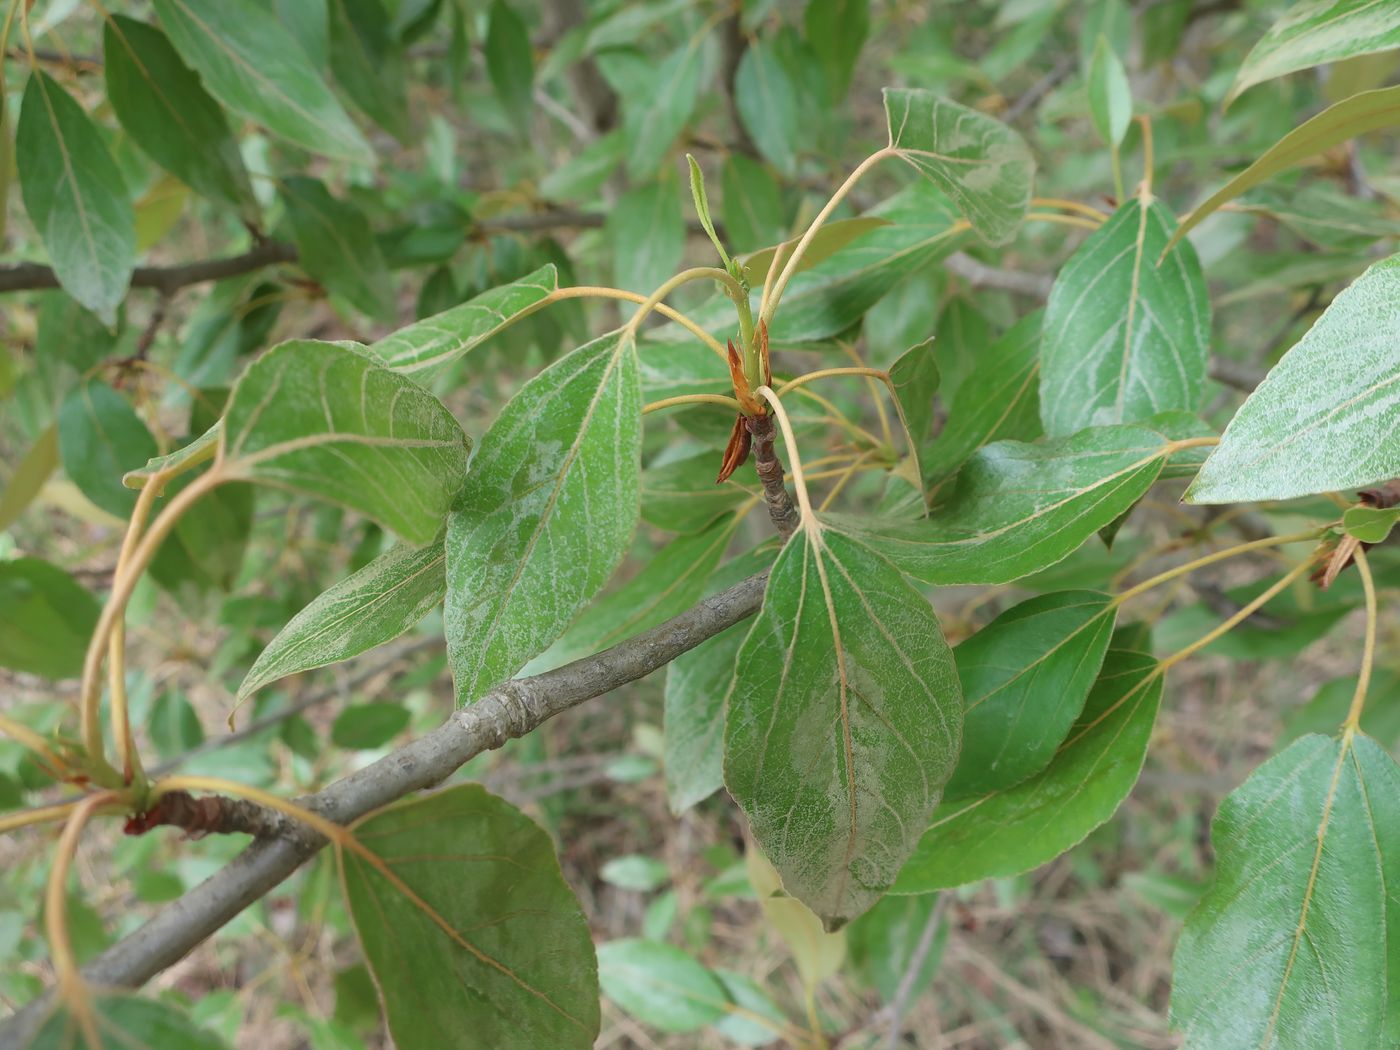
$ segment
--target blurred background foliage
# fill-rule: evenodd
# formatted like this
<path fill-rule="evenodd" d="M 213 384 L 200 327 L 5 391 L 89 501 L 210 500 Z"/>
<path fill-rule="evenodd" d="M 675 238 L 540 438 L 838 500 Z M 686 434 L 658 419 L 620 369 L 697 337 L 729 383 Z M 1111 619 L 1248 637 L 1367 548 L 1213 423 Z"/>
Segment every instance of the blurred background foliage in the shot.
<path fill-rule="evenodd" d="M 45 731 L 68 718 L 76 668 L 134 498 L 120 474 L 206 430 L 250 357 L 285 337 L 369 340 L 553 262 L 564 284 L 607 284 L 646 293 L 682 265 L 710 262 L 712 251 L 690 210 L 683 153 L 698 157 L 730 249 L 747 253 L 799 232 L 855 163 L 885 142 L 881 86 L 927 87 L 1012 124 L 1038 156 L 1038 194 L 1112 210 L 1113 166 L 1090 114 L 1089 69 L 1102 46 L 1124 63 L 1136 112 L 1152 122 L 1155 193 L 1179 215 L 1325 104 L 1398 79 L 1400 56 L 1388 51 L 1261 83 L 1222 108 L 1242 59 L 1285 5 L 1224 0 L 810 0 L 622 0 L 241 0 L 228 11 L 263 18 L 267 42 L 317 70 L 370 150 L 333 160 L 300 130 L 229 114 L 247 185 L 218 184 L 198 161 L 199 128 L 182 157 L 163 158 L 121 114 L 120 78 L 99 4 L 42 0 L 29 11 L 29 41 L 12 31 L 4 68 L 4 232 L 0 342 L 0 710 Z M 887 899 L 833 948 L 757 902 L 735 811 L 717 798 L 675 818 L 661 789 L 661 675 L 566 716 L 461 771 L 525 807 L 552 832 L 604 953 L 604 1046 L 758 1046 L 781 1038 L 783 1019 L 815 1016 L 840 1046 L 878 1046 L 882 1020 L 928 930 L 937 932 L 911 979 L 910 1026 L 939 1047 L 1174 1047 L 1164 1019 L 1174 934 L 1210 872 L 1205 830 L 1216 801 L 1262 758 L 1304 730 L 1335 725 L 1352 692 L 1355 580 L 1323 593 L 1300 588 L 1175 677 L 1142 781 L 1117 818 L 1069 854 L 1033 874 L 955 890 L 932 925 L 933 897 Z M 133 601 L 129 691 L 149 748 L 167 762 L 290 792 L 309 791 L 440 721 L 453 699 L 435 623 L 348 666 L 295 677 L 263 692 L 226 731 L 232 689 L 269 638 L 316 594 L 385 549 L 379 528 L 335 509 L 230 485 L 181 523 Z M 1191 233 L 1215 301 L 1214 362 L 1206 416 L 1218 424 L 1335 295 L 1400 235 L 1400 176 L 1392 134 L 1338 148 L 1248 194 Z M 241 1048 L 383 1046 L 369 975 L 357 959 L 329 857 L 322 857 L 156 984 Z M 31 65 L 44 71 L 88 112 L 135 211 L 139 271 L 111 326 L 34 278 L 46 251 L 19 198 L 10 140 Z M 995 255 L 972 245 L 949 261 L 898 275 L 846 338 L 877 366 L 933 335 L 965 372 L 1016 322 L 1036 309 L 1082 229 L 1034 220 Z M 80 856 L 84 894 L 69 904 L 79 956 L 89 956 L 231 858 L 240 842 L 94 836 Z M 528 319 L 436 384 L 473 435 L 527 376 L 621 315 L 615 307 L 567 303 Z M 46 953 L 37 927 L 47 839 L 27 833 L 0 840 L 0 1014 L 29 1000 L 44 986 Z M 1156 494 L 1111 547 L 1091 544 L 1026 587 L 1101 586 L 1219 514 Z M 1249 591 L 1245 575 L 1168 588 L 1145 616 L 1157 651 L 1172 651 Z M 729 426 L 687 411 L 645 430 L 651 465 L 696 456 L 714 465 Z M 650 970 L 702 991 L 716 980 L 754 1015 L 677 1019 L 638 975 Z M 935 600 L 952 642 L 989 620 L 1015 591 L 942 591 Z M 0 741 L 0 810 L 43 801 L 47 781 L 15 745 Z M 1394 666 L 1374 683 L 1367 728 L 1389 746 L 1400 736 Z M 858 214 L 909 185 L 910 174 L 890 165 L 865 181 L 839 214 Z M 1132 123 L 1121 146 L 1128 192 L 1142 173 L 1142 130 Z M 1287 515 L 1232 509 L 1242 533 L 1287 530 Z M 829 394 L 853 418 L 875 419 L 862 389 Z M 121 2 L 110 13 L 150 23 L 162 4 Z M 665 542 L 644 529 L 625 580 Z"/>

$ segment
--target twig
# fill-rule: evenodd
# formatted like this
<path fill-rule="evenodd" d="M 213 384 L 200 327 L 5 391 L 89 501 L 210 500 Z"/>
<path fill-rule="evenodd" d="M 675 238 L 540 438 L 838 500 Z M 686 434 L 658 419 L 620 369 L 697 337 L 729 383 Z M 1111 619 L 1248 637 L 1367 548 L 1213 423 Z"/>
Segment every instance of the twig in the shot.
<path fill-rule="evenodd" d="M 775 427 L 772 415 L 744 417 L 746 426 L 751 436 L 755 469 L 763 487 L 764 499 L 772 522 L 782 540 L 786 541 L 798 528 L 801 519 L 786 486 L 784 467 L 775 450 Z"/>
<path fill-rule="evenodd" d="M 1050 276 L 1006 270 L 989 266 L 962 252 L 955 252 L 944 261 L 946 268 L 975 287 L 990 287 L 1038 298 L 1046 298 L 1049 294 L 1054 281 Z"/>
<path fill-rule="evenodd" d="M 264 241 L 241 255 L 203 261 L 168 267 L 139 267 L 133 272 L 130 288 L 154 288 L 168 296 L 189 285 L 231 277 L 254 271 L 269 265 L 296 261 L 297 249 L 292 245 L 276 241 Z M 51 267 L 33 263 L 20 263 L 0 267 L 0 292 L 59 288 L 59 282 Z"/>
<path fill-rule="evenodd" d="M 663 624 L 600 653 L 543 674 L 507 682 L 471 706 L 458 711 L 435 730 L 298 803 L 325 818 L 342 825 L 418 790 L 438 784 L 474 756 L 528 733 L 555 715 L 646 675 L 757 611 L 768 575 L 764 571 L 710 597 Z M 135 988 L 174 963 L 289 876 L 325 845 L 318 837 L 299 828 L 288 836 L 258 839 L 218 873 L 156 913 L 148 922 L 98 956 L 82 972 L 93 985 Z M 0 1024 L 0 1050 L 15 1050 L 26 1045 L 52 1003 L 52 994 L 43 995 Z"/>
<path fill-rule="evenodd" d="M 896 1050 L 900 1038 L 902 1020 L 909 1007 L 918 978 L 936 939 L 937 932 L 941 924 L 950 894 L 946 891 L 939 894 L 898 987 L 895 996 L 887 1008 L 888 1028 L 885 1040 L 885 1050 Z"/>

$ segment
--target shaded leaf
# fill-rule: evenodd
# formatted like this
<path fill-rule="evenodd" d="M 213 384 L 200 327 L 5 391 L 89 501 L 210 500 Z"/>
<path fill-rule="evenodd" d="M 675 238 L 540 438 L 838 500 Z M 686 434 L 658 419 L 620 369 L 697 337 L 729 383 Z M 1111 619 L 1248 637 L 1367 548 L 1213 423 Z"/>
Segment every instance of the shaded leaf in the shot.
<path fill-rule="evenodd" d="M 1387 1004 L 1400 988 L 1400 965 L 1392 943 L 1400 908 L 1392 888 L 1400 878 L 1400 769 L 1373 740 L 1344 733 L 1339 740 L 1310 734 L 1256 769 L 1247 781 L 1223 800 L 1210 829 L 1217 860 L 1215 881 L 1186 922 L 1174 959 L 1171 1017 L 1193 1047 L 1284 1046 L 1380 1047 L 1395 1040 L 1394 1016 L 1387 1031 Z"/>
<path fill-rule="evenodd" d="M 955 762 L 960 735 L 961 697 L 952 658 L 928 601 L 891 566 L 868 548 L 834 529 L 808 522 L 781 552 L 769 580 L 762 609 L 742 647 L 738 664 L 744 668 L 729 696 L 725 730 L 725 783 L 747 815 L 755 838 L 782 877 L 785 889 L 817 913 L 834 930 L 867 909 L 889 887 L 936 803 Z"/>
<path fill-rule="evenodd" d="M 170 1047 L 179 1047 L 183 1050 L 224 1050 L 227 1044 L 213 1033 L 195 1024 L 185 1013 L 166 1003 L 118 993 L 104 991 L 91 997 L 94 1022 L 100 1042 L 95 1046 L 87 1037 L 84 1027 L 75 1013 L 61 1005 L 52 1012 L 27 1045 L 28 1050 L 161 1050 Z"/>
<path fill-rule="evenodd" d="M 864 981 L 873 987 L 885 1003 L 894 1002 L 910 971 L 938 902 L 938 894 L 889 895 L 852 923 L 847 932 L 851 959 Z M 912 1002 L 929 986 L 940 965 L 951 925 L 945 918 L 934 933 L 931 946 L 921 958 L 918 973 L 912 976 L 908 1001 Z"/>
<path fill-rule="evenodd" d="M 1164 438 L 1136 425 L 1089 428 L 1069 438 L 1034 444 L 1005 441 L 983 447 L 966 464 L 948 501 L 923 522 L 890 523 L 843 517 L 840 524 L 911 576 L 934 585 L 1006 583 L 1056 563 L 1129 508 L 1147 491 L 1162 469 Z"/>
<path fill-rule="evenodd" d="M 1252 85 L 1296 71 L 1380 51 L 1400 48 L 1400 6 L 1374 0 L 1300 0 L 1293 4 L 1246 56 L 1225 99 L 1226 106 Z"/>
<path fill-rule="evenodd" d="M 398 544 L 363 568 L 329 588 L 293 617 L 265 648 L 246 675 L 236 694 L 239 702 L 270 682 L 291 674 L 345 660 L 392 640 L 412 628 L 442 601 L 446 589 L 444 548 L 439 542 L 418 549 Z"/>
<path fill-rule="evenodd" d="M 721 175 L 722 203 L 725 229 L 729 243 L 741 252 L 762 245 L 779 241 L 786 231 L 785 214 L 777 185 L 762 163 L 742 153 L 732 151 L 725 161 Z"/>
<path fill-rule="evenodd" d="M 59 446 L 65 470 L 84 495 L 100 508 L 120 518 L 130 516 L 137 495 L 122 485 L 122 476 L 154 456 L 159 451 L 155 440 L 128 400 L 101 380 L 91 379 L 74 389 L 61 405 L 58 421 Z"/>
<path fill-rule="evenodd" d="M 768 42 L 757 39 L 745 49 L 735 74 L 734 93 L 739 119 L 761 155 L 785 175 L 795 174 L 800 127 L 797 89 L 783 64 Z"/>
<path fill-rule="evenodd" d="M 953 650 L 965 701 L 963 744 L 956 768 L 945 789 L 945 799 L 987 794 L 1013 785 L 1040 771 L 1050 762 L 1078 716 L 1098 676 L 1114 625 L 1117 609 L 1106 594 L 1089 591 L 1065 591 L 1038 596 L 1010 608 Z"/>
<path fill-rule="evenodd" d="M 0 559 L 0 666 L 55 679 L 75 677 L 81 674 L 85 651 L 99 615 L 99 605 L 92 595 L 59 567 L 37 558 Z"/>
<path fill-rule="evenodd" d="M 558 272 L 553 264 L 546 265 L 513 282 L 492 289 L 445 311 L 398 330 L 368 347 L 368 352 L 389 368 L 425 381 L 515 321 L 546 304 L 551 294 L 558 290 Z"/>
<path fill-rule="evenodd" d="M 389 17 L 380 0 L 327 0 L 328 65 L 335 80 L 360 110 L 403 143 L 411 140 L 413 125 L 408 103 L 402 52 L 390 35 Z"/>
<path fill-rule="evenodd" d="M 384 867 L 349 849 L 341 851 L 344 891 L 360 942 L 380 992 L 392 1037 L 401 1047 L 456 1046 L 467 1031 L 478 1044 L 510 1050 L 591 1047 L 600 1027 L 596 962 L 587 923 L 560 870 L 549 835 L 520 812 L 477 785 L 460 785 L 378 811 L 353 826 L 355 836 Z"/>
<path fill-rule="evenodd" d="M 51 424 L 30 446 L 14 466 L 0 494 L 0 532 L 5 531 L 22 514 L 38 495 L 47 480 L 59 466 L 60 458 L 57 426 Z"/>
<path fill-rule="evenodd" d="M 1216 503 L 1289 498 L 1364 486 L 1400 475 L 1400 446 L 1393 438 L 1400 416 L 1400 345 L 1392 336 L 1400 320 L 1400 254 L 1373 265 L 1336 298 L 1299 343 L 1289 350 L 1238 410 L 1184 498 L 1193 503 Z"/>
<path fill-rule="evenodd" d="M 1045 308 L 1039 407 L 1047 435 L 1066 436 L 1088 426 L 1137 421 L 1166 410 L 1196 411 L 1203 390 L 1210 347 L 1210 307 L 1202 271 L 1192 245 L 1183 242 L 1162 257 L 1175 221 L 1163 204 L 1138 196 L 1122 205 L 1111 218 L 1085 240 L 1057 276 Z"/>
<path fill-rule="evenodd" d="M 351 203 L 334 198 L 319 180 L 297 176 L 282 180 L 283 195 L 298 249 L 299 263 L 310 275 L 332 292 L 343 297 L 358 309 L 381 320 L 392 321 L 397 314 L 392 281 L 368 221 L 360 210 Z"/>
<path fill-rule="evenodd" d="M 640 394 L 635 347 L 628 332 L 613 332 L 577 349 L 537 375 L 510 400 L 482 440 L 461 495 L 448 520 L 445 625 L 458 702 L 467 703 L 513 674 L 556 639 L 608 580 L 630 546 L 639 510 Z"/>
<path fill-rule="evenodd" d="M 311 151 L 359 163 L 374 164 L 374 152 L 319 75 L 296 38 L 253 0 L 152 0 L 162 27 L 183 59 L 198 72 L 208 92 L 232 110 L 265 126 L 272 134 Z"/>
<path fill-rule="evenodd" d="M 599 57 L 600 68 L 622 100 L 623 110 L 623 132 L 626 142 L 626 170 L 631 179 L 641 181 L 653 175 L 690 119 L 699 96 L 704 62 L 703 37 L 694 36 L 659 61 L 633 52 L 621 51 Z"/>
<path fill-rule="evenodd" d="M 831 95 L 829 102 L 834 105 L 841 102 L 846 96 L 855 66 L 869 31 L 869 0 L 820 0 L 806 5 L 805 26 L 807 39 L 820 60 Z"/>
<path fill-rule="evenodd" d="M 736 508 L 755 494 L 732 479 L 718 485 L 714 480 L 718 458 L 709 452 L 645 469 L 641 477 L 641 513 L 644 520 L 666 530 L 683 533 L 692 533 L 703 529 L 721 515 Z"/>
<path fill-rule="evenodd" d="M 348 707 L 338 715 L 331 729 L 331 740 L 338 747 L 350 749 L 372 749 L 384 746 L 407 727 L 412 715 L 407 708 L 391 702 L 372 702 Z"/>
<path fill-rule="evenodd" d="M 768 1045 L 788 1032 L 789 1025 L 783 1012 L 758 982 L 742 974 L 720 968 L 710 971 L 722 985 L 729 1000 L 726 1006 L 726 1016 L 715 1025 L 715 1030 L 727 1040 L 742 1046 L 763 1046 Z"/>
<path fill-rule="evenodd" d="M 713 973 L 680 949 L 663 943 L 638 939 L 622 939 L 600 945 L 597 950 L 599 980 L 603 993 L 631 1016 L 661 1031 L 677 1033 L 690 1032 L 723 1019 L 728 998 L 723 986 Z"/>
<path fill-rule="evenodd" d="M 306 493 L 360 511 L 415 545 L 434 541 L 465 475 L 469 440 L 442 403 L 407 379 L 381 367 L 359 351 L 331 343 L 295 339 L 273 348 L 248 368 L 231 393 L 220 444 L 225 475 Z"/>
<path fill-rule="evenodd" d="M 890 225 L 888 220 L 874 214 L 827 222 L 820 228 L 809 243 L 794 272 L 800 273 L 810 269 L 865 234 L 881 226 Z M 762 288 L 775 259 L 781 254 L 784 267 L 802 237 L 798 236 L 739 258 L 752 287 Z"/>
<path fill-rule="evenodd" d="M 47 250 L 61 287 L 109 326 L 115 324 L 116 308 L 125 295 L 135 260 L 135 217 L 125 182 L 101 135 L 79 104 L 52 78 L 37 68 L 28 78 L 15 135 L 19 182 L 26 209 Z"/>
<path fill-rule="evenodd" d="M 916 456 L 931 434 L 934 420 L 934 397 L 940 383 L 940 375 L 937 364 L 933 339 L 931 338 L 906 351 L 888 369 L 898 412 Z"/>
<path fill-rule="evenodd" d="M 526 134 L 533 109 L 534 62 L 528 29 L 519 15 L 506 0 L 494 0 L 491 6 L 484 47 L 488 74 L 501 104 L 522 135 Z"/>
<path fill-rule="evenodd" d="M 913 856 L 901 871 L 893 893 L 923 893 L 994 877 L 1003 877 L 1030 870 L 1065 852 L 1110 818 L 1134 786 L 1140 772 L 1162 692 L 1162 679 L 1155 660 L 1143 654 L 1111 649 L 1081 715 L 1049 765 L 1035 777 L 1002 791 L 942 804 L 935 813 Z"/>
<path fill-rule="evenodd" d="M 889 148 L 946 193 L 982 238 L 992 244 L 1003 244 L 1012 238 L 1029 207 L 1035 164 L 1028 147 L 1016 132 L 993 118 L 925 91 L 885 88 L 884 99 L 889 132 Z"/>
<path fill-rule="evenodd" d="M 672 180 L 664 179 L 631 190 L 620 199 L 609 214 L 606 230 L 612 248 L 614 281 L 617 287 L 647 295 L 675 272 L 682 258 L 686 231 L 681 209 L 681 199 Z"/>

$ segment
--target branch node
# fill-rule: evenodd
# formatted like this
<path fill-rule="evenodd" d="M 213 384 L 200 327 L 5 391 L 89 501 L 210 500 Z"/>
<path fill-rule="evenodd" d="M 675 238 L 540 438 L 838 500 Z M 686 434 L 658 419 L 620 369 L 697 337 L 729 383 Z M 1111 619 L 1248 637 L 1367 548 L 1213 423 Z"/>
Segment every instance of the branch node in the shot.
<path fill-rule="evenodd" d="M 799 514 L 785 485 L 784 467 L 775 450 L 775 429 L 773 416 L 766 414 L 761 416 L 745 416 L 745 424 L 752 438 L 751 444 L 756 472 L 763 487 L 764 497 L 770 517 L 781 539 L 785 541 L 796 531 L 800 523 Z"/>

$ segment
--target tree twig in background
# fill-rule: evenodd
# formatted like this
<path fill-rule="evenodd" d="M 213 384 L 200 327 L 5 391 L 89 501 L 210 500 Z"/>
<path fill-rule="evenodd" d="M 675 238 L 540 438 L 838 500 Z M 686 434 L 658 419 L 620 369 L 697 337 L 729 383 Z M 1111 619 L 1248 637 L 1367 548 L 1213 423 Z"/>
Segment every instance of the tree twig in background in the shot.
<path fill-rule="evenodd" d="M 935 942 L 938 930 L 943 920 L 950 894 L 945 890 L 939 894 L 892 1001 L 886 1009 L 888 1028 L 885 1041 L 885 1050 L 896 1050 L 900 1039 L 903 1018 L 909 1008 L 918 977 Z"/>

